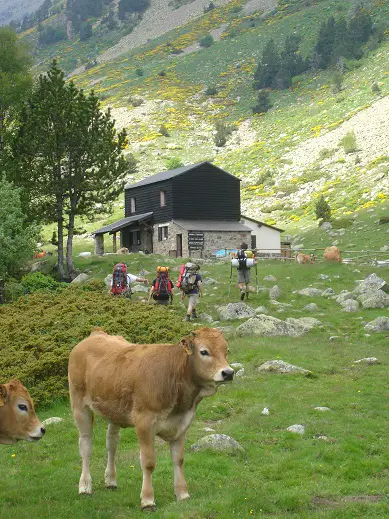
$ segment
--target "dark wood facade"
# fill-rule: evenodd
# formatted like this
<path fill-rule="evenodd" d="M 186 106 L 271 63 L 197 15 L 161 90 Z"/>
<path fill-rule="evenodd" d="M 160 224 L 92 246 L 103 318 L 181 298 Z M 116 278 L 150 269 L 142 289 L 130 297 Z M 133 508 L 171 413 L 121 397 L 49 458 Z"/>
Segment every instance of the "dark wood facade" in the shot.
<path fill-rule="evenodd" d="M 159 174 L 149 178 L 141 185 L 128 186 L 125 190 L 125 217 L 149 212 L 153 212 L 153 223 L 167 222 L 176 219 L 205 220 L 225 220 L 240 221 L 240 179 L 207 162 L 200 164 L 177 170 L 177 174 L 172 173 L 170 178 L 165 179 Z M 161 208 L 161 191 L 163 191 L 166 203 Z M 131 212 L 131 198 L 135 198 L 135 211 Z"/>

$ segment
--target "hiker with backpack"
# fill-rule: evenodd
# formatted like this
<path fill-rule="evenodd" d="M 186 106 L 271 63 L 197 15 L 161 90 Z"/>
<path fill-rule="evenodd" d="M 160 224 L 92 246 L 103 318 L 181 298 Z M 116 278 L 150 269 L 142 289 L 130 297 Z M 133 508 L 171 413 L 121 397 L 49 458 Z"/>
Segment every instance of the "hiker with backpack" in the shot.
<path fill-rule="evenodd" d="M 178 281 L 176 285 L 182 292 L 182 301 L 188 295 L 188 306 L 185 321 L 189 321 L 193 318 L 197 318 L 196 308 L 199 297 L 203 296 L 203 291 L 202 278 L 198 271 L 200 269 L 199 265 L 189 262 L 181 266 L 179 277 Z"/>
<path fill-rule="evenodd" d="M 254 255 L 252 251 L 247 250 L 248 248 L 248 244 L 243 242 L 240 247 L 237 253 L 237 271 L 238 285 L 241 293 L 240 298 L 242 302 L 246 296 L 246 300 L 248 299 L 249 291 L 249 286 L 251 274 L 250 268 L 255 265 Z"/>
<path fill-rule="evenodd" d="M 148 279 L 138 277 L 127 272 L 127 265 L 124 263 L 119 263 L 114 266 L 113 270 L 111 288 L 111 294 L 115 296 L 119 296 L 124 297 L 131 299 L 132 294 L 131 287 L 131 283 L 136 282 L 148 284 Z"/>
<path fill-rule="evenodd" d="M 159 266 L 157 268 L 157 278 L 154 279 L 149 293 L 149 297 L 148 302 L 150 303 L 152 297 L 157 304 L 166 305 L 173 304 L 173 284 L 169 276 L 169 267 Z"/>

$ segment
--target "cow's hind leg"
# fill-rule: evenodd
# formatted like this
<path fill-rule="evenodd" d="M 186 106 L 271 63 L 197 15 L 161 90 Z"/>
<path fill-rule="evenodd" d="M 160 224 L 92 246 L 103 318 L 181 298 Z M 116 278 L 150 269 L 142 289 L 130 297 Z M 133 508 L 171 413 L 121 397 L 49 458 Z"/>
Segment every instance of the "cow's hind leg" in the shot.
<path fill-rule="evenodd" d="M 136 431 L 140 447 L 140 463 L 143 474 L 143 478 L 141 494 L 141 507 L 143 510 L 155 508 L 154 493 L 152 482 L 152 474 L 155 468 L 156 462 L 156 455 L 154 445 L 155 435 L 152 429 L 152 425 L 143 423 L 142 426 L 136 426 Z"/>
<path fill-rule="evenodd" d="M 107 431 L 106 441 L 106 445 L 108 456 L 107 466 L 105 472 L 105 484 L 107 488 L 117 488 L 116 475 L 115 457 L 118 443 L 120 438 L 120 426 L 112 423 L 109 423 Z"/>
<path fill-rule="evenodd" d="M 79 483 L 79 494 L 92 494 L 92 481 L 90 473 L 90 460 L 92 452 L 92 447 L 93 415 L 92 411 L 85 405 L 82 409 L 74 409 L 74 417 L 79 430 L 79 448 L 82 461 L 82 471 Z"/>
<path fill-rule="evenodd" d="M 182 500 L 187 499 L 190 497 L 188 492 L 187 485 L 185 480 L 183 471 L 184 455 L 184 448 L 185 434 L 182 434 L 177 440 L 170 442 L 170 447 L 172 460 L 173 464 L 174 474 L 174 489 L 175 495 L 177 500 Z"/>

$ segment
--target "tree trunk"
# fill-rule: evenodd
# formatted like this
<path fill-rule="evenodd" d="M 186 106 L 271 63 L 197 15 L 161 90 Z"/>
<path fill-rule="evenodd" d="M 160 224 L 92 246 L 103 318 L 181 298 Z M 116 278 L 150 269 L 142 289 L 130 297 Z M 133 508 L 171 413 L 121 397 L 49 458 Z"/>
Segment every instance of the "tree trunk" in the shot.
<path fill-rule="evenodd" d="M 75 217 L 75 206 L 76 204 L 73 198 L 70 204 L 71 205 L 70 210 L 68 226 L 67 248 L 66 251 L 66 261 L 69 275 L 72 280 L 77 274 L 76 270 L 74 267 L 72 258 L 73 246 L 74 227 Z"/>
<path fill-rule="evenodd" d="M 63 220 L 63 203 L 61 194 L 57 196 L 57 221 L 58 243 L 58 275 L 61 281 L 65 279 L 64 260 L 64 251 Z"/>
<path fill-rule="evenodd" d="M 4 279 L 0 279 L 0 304 L 4 304 L 5 302 L 5 286 Z"/>

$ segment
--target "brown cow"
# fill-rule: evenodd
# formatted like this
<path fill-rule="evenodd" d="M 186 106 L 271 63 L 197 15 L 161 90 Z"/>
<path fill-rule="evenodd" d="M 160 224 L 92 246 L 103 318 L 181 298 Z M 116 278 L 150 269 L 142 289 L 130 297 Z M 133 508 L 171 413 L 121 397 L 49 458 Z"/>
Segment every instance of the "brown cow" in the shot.
<path fill-rule="evenodd" d="M 342 262 L 341 253 L 340 249 L 338 247 L 334 246 L 330 246 L 325 249 L 324 254 L 323 256 L 324 260 L 331 261 L 337 261 L 340 263 Z"/>
<path fill-rule="evenodd" d="M 15 444 L 18 440 L 37 441 L 41 439 L 45 433 L 45 429 L 39 420 L 35 413 L 33 402 L 26 388 L 17 380 L 15 379 L 6 384 L 0 385 L 0 444 Z"/>
<path fill-rule="evenodd" d="M 310 255 L 301 253 L 297 253 L 295 257 L 297 263 L 301 264 L 310 263 L 314 263 L 315 259 L 315 258 L 314 254 L 311 253 Z"/>
<path fill-rule="evenodd" d="M 131 344 L 119 336 L 111 336 L 100 330 L 96 330 L 72 350 L 69 361 L 69 383 L 72 409 L 80 434 L 79 446 L 82 459 L 82 471 L 79 483 L 79 494 L 92 494 L 92 483 L 89 467 L 92 445 L 93 412 L 97 412 L 109 421 L 107 436 L 108 463 L 105 472 L 106 487 L 117 488 L 116 477 L 115 456 L 121 427 L 135 427 L 140 447 L 140 460 L 143 476 L 141 495 L 141 509 L 155 508 L 152 474 L 156 463 L 154 446 L 155 434 L 169 442 L 174 470 L 174 487 L 176 498 L 180 500 L 190 498 L 183 473 L 184 444 L 185 434 L 194 417 L 197 405 L 204 397 L 213 395 L 220 383 L 232 380 L 235 371 L 227 363 L 227 343 L 219 330 L 210 328 L 200 328 L 176 344 Z"/>

